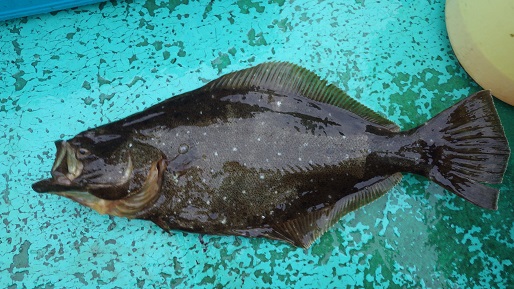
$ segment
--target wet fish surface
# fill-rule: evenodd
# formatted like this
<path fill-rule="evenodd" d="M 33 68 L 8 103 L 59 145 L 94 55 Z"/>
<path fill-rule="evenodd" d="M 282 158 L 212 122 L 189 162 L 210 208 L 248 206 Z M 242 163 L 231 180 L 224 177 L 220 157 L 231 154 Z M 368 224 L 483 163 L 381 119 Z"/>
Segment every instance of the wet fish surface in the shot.
<path fill-rule="evenodd" d="M 69 140 L 56 142 L 57 152 L 50 178 L 32 184 L 36 192 L 48 192 L 69 198 L 102 214 L 150 220 L 166 231 L 179 230 L 209 234 L 223 234 L 278 239 L 306 249 L 344 215 L 382 196 L 401 180 L 401 171 L 425 176 L 449 191 L 483 208 L 496 209 L 499 191 L 483 183 L 497 184 L 502 182 L 510 153 L 505 135 L 489 92 L 481 91 L 461 101 L 421 126 L 411 130 L 400 131 L 398 126 L 348 96 L 334 85 L 330 85 L 308 70 L 290 63 L 265 63 L 255 67 L 227 74 L 196 90 L 171 98 L 126 118 L 82 132 Z"/>

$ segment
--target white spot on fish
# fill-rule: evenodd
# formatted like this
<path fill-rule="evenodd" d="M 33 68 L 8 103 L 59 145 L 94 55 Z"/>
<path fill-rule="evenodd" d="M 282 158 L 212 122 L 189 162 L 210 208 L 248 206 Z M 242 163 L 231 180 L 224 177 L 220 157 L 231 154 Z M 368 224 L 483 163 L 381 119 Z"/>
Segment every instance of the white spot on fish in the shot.
<path fill-rule="evenodd" d="M 215 156 L 218 156 L 218 154 L 216 150 L 214 153 Z"/>
<path fill-rule="evenodd" d="M 238 150 L 235 146 L 232 150 L 232 151 L 236 152 Z"/>
<path fill-rule="evenodd" d="M 277 106 L 280 107 L 281 105 L 281 101 L 277 101 Z"/>
<path fill-rule="evenodd" d="M 278 152 L 277 155 L 280 156 L 283 154 L 280 152 Z"/>
<path fill-rule="evenodd" d="M 261 141 L 261 140 L 260 136 L 258 139 L 257 137 L 257 141 Z"/>
<path fill-rule="evenodd" d="M 265 177 L 265 175 L 261 173 L 260 176 L 259 174 L 260 179 L 264 179 Z"/>
<path fill-rule="evenodd" d="M 302 160 L 301 156 L 300 158 L 298 158 L 299 161 L 303 161 Z"/>
<path fill-rule="evenodd" d="M 184 154 L 188 152 L 189 148 L 190 147 L 186 144 L 182 144 L 180 145 L 178 150 L 179 154 Z"/>

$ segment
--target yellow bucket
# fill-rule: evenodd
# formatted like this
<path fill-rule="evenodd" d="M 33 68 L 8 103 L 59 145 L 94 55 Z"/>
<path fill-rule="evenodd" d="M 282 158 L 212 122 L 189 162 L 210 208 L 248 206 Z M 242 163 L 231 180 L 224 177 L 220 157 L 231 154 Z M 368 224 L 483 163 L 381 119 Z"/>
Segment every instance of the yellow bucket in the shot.
<path fill-rule="evenodd" d="M 485 89 L 490 89 L 493 95 L 507 103 L 514 105 L 514 0 L 446 0 L 446 24 L 450 41 L 454 51 L 462 66 L 475 81 Z"/>

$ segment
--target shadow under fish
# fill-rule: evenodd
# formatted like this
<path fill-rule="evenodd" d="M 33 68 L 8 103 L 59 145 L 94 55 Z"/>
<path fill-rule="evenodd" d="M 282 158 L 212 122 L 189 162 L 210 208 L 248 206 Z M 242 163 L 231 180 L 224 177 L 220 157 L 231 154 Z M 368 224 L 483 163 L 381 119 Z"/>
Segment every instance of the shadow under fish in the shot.
<path fill-rule="evenodd" d="M 344 215 L 382 196 L 400 181 L 402 172 L 415 173 L 426 177 L 453 193 L 483 208 L 496 209 L 499 191 L 482 183 L 501 184 L 510 153 L 506 138 L 489 92 L 481 91 L 461 101 L 418 128 L 401 132 L 398 126 L 349 97 L 335 85 L 329 85 L 312 72 L 290 63 L 267 63 L 251 68 L 228 74 L 198 89 L 169 99 L 124 119 L 82 132 L 70 140 L 56 142 L 57 156 L 51 171 L 52 178 L 32 184 L 36 192 L 48 192 L 69 198 L 102 214 L 150 220 L 166 231 L 173 229 L 209 234 L 225 234 L 276 239 L 306 248 Z"/>

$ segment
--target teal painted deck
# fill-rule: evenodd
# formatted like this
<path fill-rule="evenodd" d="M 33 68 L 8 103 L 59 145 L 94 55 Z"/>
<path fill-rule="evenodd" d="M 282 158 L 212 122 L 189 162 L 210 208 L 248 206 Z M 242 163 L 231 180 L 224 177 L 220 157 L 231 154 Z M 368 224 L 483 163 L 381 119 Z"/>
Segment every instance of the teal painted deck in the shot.
<path fill-rule="evenodd" d="M 54 13 L 0 22 L 0 221 L 0 287 L 5 288 L 288 288 L 406 287 L 425 288 L 514 288 L 514 162 L 512 158 L 503 184 L 498 211 L 487 211 L 467 203 L 420 177 L 409 175 L 383 198 L 346 216 L 308 250 L 298 249 L 276 241 L 175 232 L 171 237 L 149 222 L 102 216 L 69 200 L 51 195 L 39 195 L 31 190 L 31 183 L 48 176 L 55 155 L 54 140 L 71 137 L 80 131 L 121 118 L 172 96 L 194 89 L 223 74 L 267 61 L 290 61 L 310 69 L 341 88 L 360 101 L 406 128 L 417 126 L 479 88 L 460 67 L 451 49 L 445 30 L 444 1 L 385 0 L 311 1 L 290 0 L 191 1 L 128 0 L 102 3 Z M 514 107 L 495 101 L 510 141 L 514 145 Z"/>

